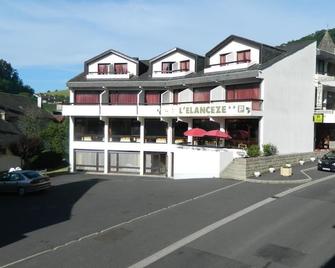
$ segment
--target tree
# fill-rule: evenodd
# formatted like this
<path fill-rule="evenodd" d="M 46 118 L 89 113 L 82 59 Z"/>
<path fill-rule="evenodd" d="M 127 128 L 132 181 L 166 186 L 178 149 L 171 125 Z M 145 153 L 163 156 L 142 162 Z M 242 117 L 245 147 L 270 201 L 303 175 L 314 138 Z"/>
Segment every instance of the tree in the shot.
<path fill-rule="evenodd" d="M 11 64 L 2 59 L 0 59 L 0 91 L 9 93 L 13 93 L 17 94 L 18 93 L 25 92 L 31 95 L 35 92 L 34 91 L 30 86 L 26 85 L 24 85 L 22 81 L 19 77 L 17 70 L 14 69 L 11 65 Z"/>
<path fill-rule="evenodd" d="M 50 122 L 45 129 L 41 132 L 41 136 L 44 142 L 45 149 L 51 151 L 58 153 L 65 157 L 67 156 L 68 142 L 68 120 L 66 120 L 61 123 Z"/>
<path fill-rule="evenodd" d="M 38 137 L 32 137 L 22 136 L 17 142 L 10 144 L 9 148 L 11 152 L 15 155 L 20 157 L 21 159 L 21 166 L 25 167 L 29 167 L 30 163 L 32 162 L 33 158 L 41 153 L 43 149 L 43 144 L 42 140 Z"/>
<path fill-rule="evenodd" d="M 42 130 L 45 125 L 46 124 L 42 118 L 42 111 L 37 109 L 28 109 L 25 111 L 25 115 L 20 117 L 17 123 L 19 129 L 24 136 L 29 137 L 39 137 L 41 134 Z"/>

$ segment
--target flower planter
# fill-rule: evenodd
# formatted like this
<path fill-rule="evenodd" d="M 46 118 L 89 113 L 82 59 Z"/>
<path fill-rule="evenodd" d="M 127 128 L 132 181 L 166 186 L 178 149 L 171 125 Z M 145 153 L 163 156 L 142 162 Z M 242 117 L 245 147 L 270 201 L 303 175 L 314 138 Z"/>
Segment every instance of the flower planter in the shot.
<path fill-rule="evenodd" d="M 291 176 L 292 174 L 292 167 L 290 167 L 284 166 L 286 167 L 281 167 L 280 171 L 280 175 L 286 177 Z"/>

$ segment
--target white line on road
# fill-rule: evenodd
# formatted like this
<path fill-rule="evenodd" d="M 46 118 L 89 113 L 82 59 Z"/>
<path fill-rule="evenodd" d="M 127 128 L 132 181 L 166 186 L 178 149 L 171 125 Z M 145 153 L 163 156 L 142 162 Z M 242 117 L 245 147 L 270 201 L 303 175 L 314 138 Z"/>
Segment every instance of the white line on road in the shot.
<path fill-rule="evenodd" d="M 95 236 L 119 227 L 124 225 L 129 224 L 147 217 L 161 212 L 190 202 L 216 193 L 233 187 L 246 182 L 245 181 L 241 181 L 206 193 L 205 193 L 186 200 L 181 202 L 170 205 L 164 208 L 159 209 L 146 214 L 118 224 L 87 235 L 83 236 L 79 238 L 54 247 L 34 254 L 7 264 L 0 266 L 0 268 L 5 268 L 28 260 L 57 250 L 66 247 L 70 245 Z"/>
<path fill-rule="evenodd" d="M 178 241 L 168 246 L 138 262 L 128 267 L 129 268 L 142 268 L 147 266 L 151 264 L 173 252 L 182 247 L 207 234 L 221 227 L 226 224 L 231 222 L 269 203 L 274 201 L 278 198 L 280 198 L 296 191 L 298 191 L 315 184 L 329 180 L 335 178 L 335 175 L 331 175 L 311 182 L 306 183 L 282 192 L 270 198 L 267 198 L 250 206 L 235 213 L 201 229 L 198 231 L 190 235 L 185 237 Z"/>
<path fill-rule="evenodd" d="M 234 220 L 271 202 L 277 199 L 274 198 L 267 198 L 235 213 L 201 229 L 198 231 L 174 243 L 163 249 L 144 259 L 128 267 L 131 268 L 140 268 L 145 267 L 164 257 L 178 249 L 203 236 L 213 231 Z"/>

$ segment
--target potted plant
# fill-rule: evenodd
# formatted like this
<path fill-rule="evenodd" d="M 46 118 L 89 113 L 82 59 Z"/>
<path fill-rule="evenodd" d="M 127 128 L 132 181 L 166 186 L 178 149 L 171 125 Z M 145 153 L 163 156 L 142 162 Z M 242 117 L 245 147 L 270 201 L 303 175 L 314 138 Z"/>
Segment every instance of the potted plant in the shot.
<path fill-rule="evenodd" d="M 292 169 L 291 164 L 286 164 L 286 165 L 280 168 L 280 175 L 283 176 L 288 177 L 286 176 L 291 176 L 292 174 Z"/>

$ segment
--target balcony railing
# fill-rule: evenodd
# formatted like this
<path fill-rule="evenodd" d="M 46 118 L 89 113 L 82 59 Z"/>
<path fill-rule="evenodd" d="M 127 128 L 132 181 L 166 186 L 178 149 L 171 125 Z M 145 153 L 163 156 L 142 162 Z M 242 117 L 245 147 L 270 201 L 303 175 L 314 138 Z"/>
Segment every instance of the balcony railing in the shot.
<path fill-rule="evenodd" d="M 209 65 L 209 67 L 216 66 L 226 66 L 232 64 L 248 63 L 252 61 L 249 59 L 243 59 L 245 60 L 241 60 L 226 62 L 222 63 L 214 64 Z"/>
<path fill-rule="evenodd" d="M 187 72 L 191 69 L 176 69 L 174 70 L 162 70 L 154 71 L 154 73 L 159 73 L 166 74 L 178 72 Z"/>
<path fill-rule="evenodd" d="M 94 104 L 82 104 L 70 103 L 67 105 L 63 105 L 63 115 L 68 116 L 125 116 L 123 115 L 132 116 L 165 116 L 169 117 L 178 116 L 202 116 L 223 116 L 238 115 L 245 116 L 249 115 L 253 112 L 257 112 L 262 111 L 262 107 L 263 99 L 241 99 L 239 100 L 215 100 L 204 102 L 176 102 L 156 104 L 145 103 L 131 104 L 125 104 L 111 105 L 110 103 Z"/>

